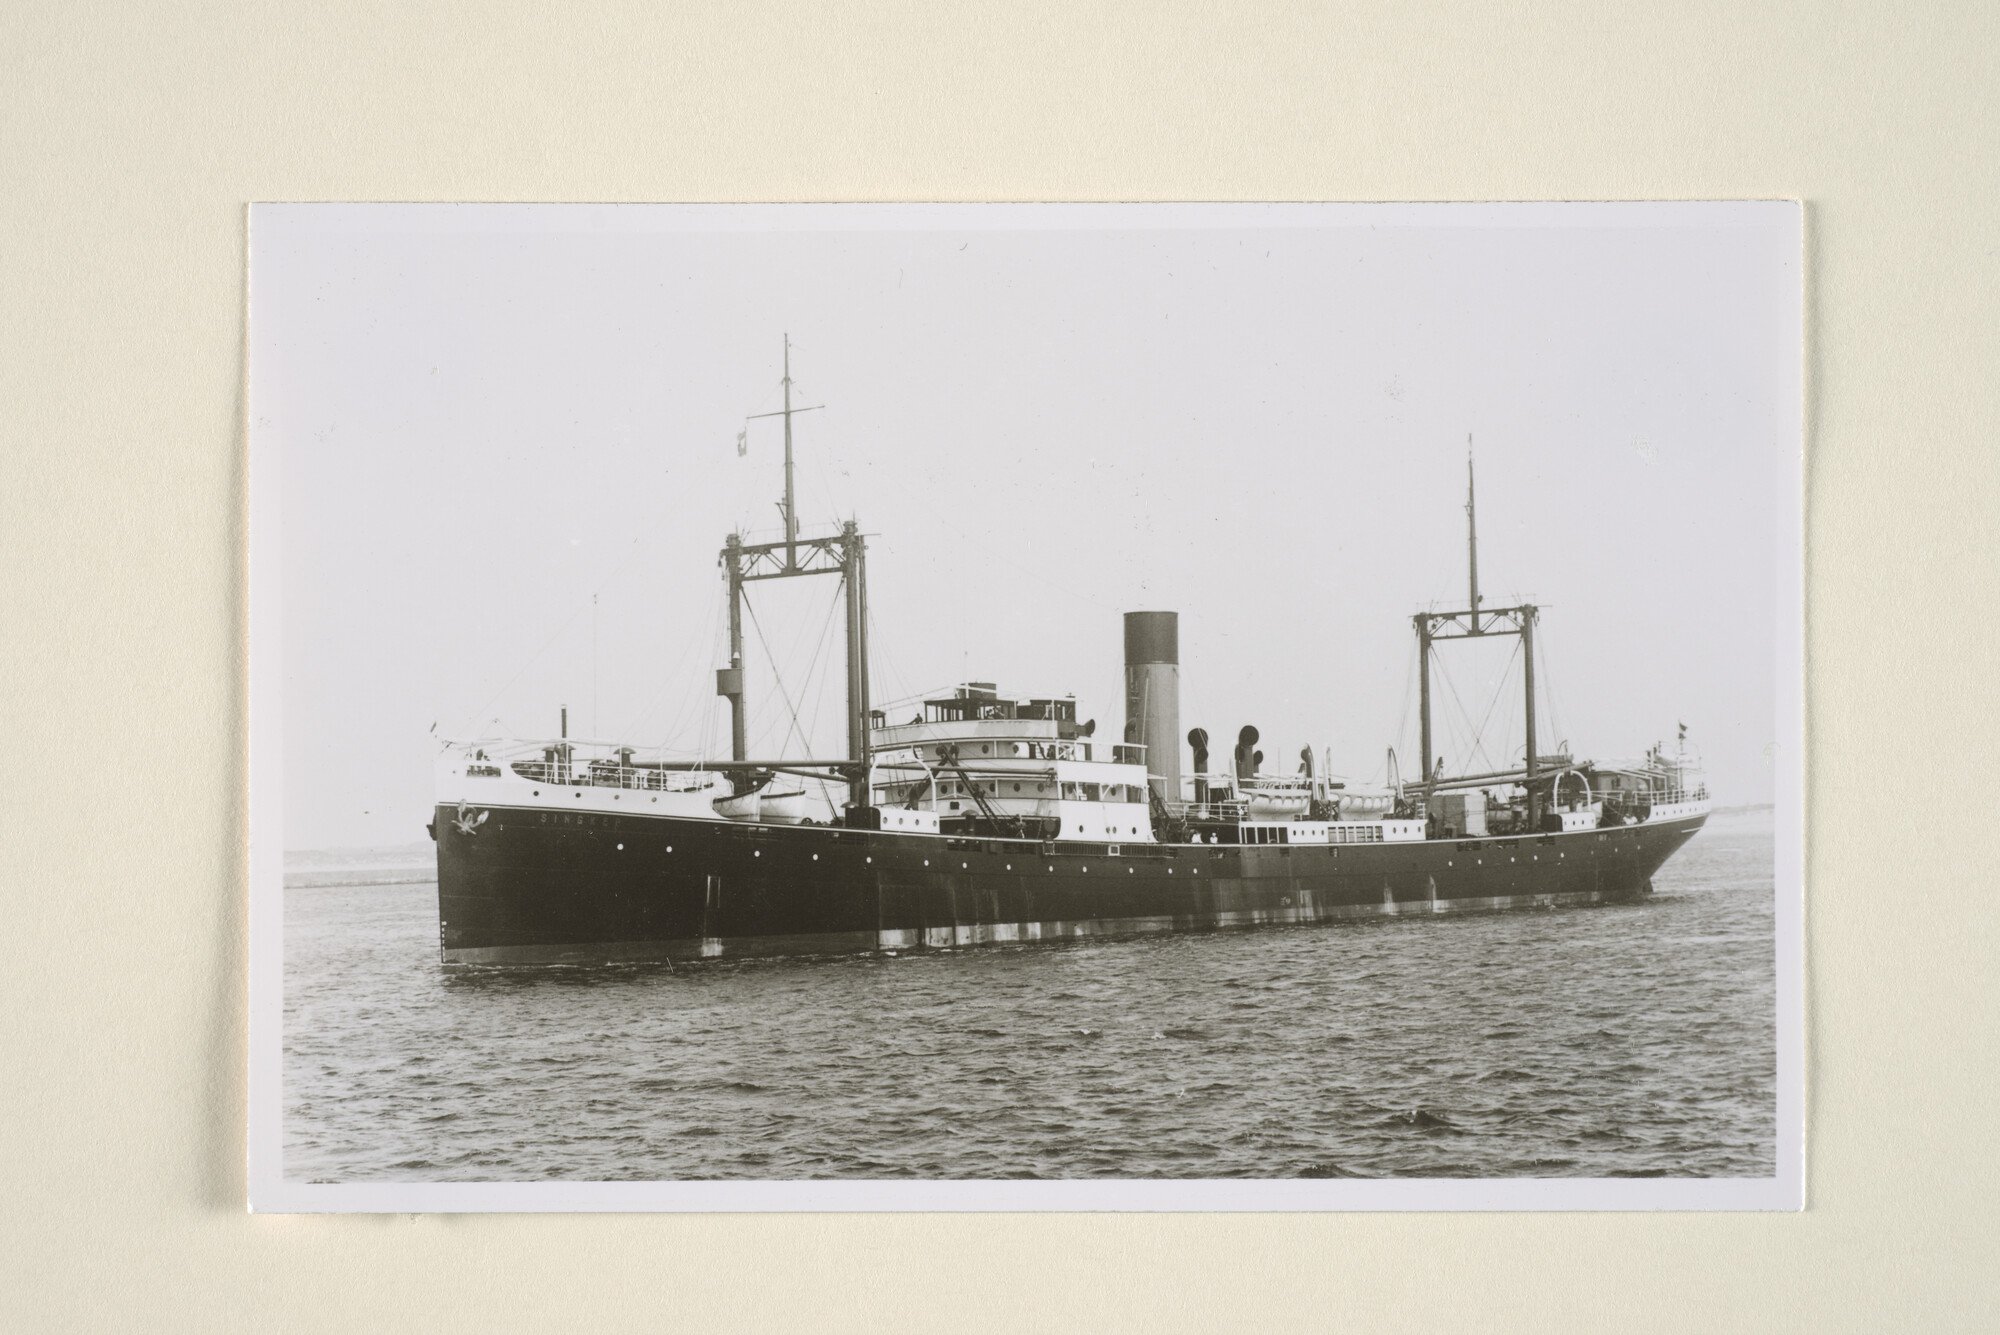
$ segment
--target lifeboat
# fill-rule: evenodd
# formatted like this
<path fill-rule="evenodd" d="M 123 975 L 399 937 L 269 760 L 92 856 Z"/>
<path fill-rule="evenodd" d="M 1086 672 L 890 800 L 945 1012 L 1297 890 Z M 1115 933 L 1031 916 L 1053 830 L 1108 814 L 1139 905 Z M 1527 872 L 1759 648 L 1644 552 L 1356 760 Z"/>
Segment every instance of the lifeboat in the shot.
<path fill-rule="evenodd" d="M 803 822 L 807 813 L 807 794 L 802 790 L 780 793 L 761 788 L 745 793 L 713 799 L 712 806 L 717 815 L 730 820 L 796 825 Z"/>
<path fill-rule="evenodd" d="M 1302 776 L 1294 778 L 1260 776 L 1240 783 L 1239 788 L 1247 819 L 1257 820 L 1286 819 L 1306 813 L 1310 806 L 1312 794 L 1311 780 Z"/>
<path fill-rule="evenodd" d="M 727 819 L 746 821 L 757 821 L 760 815 L 761 793 L 754 790 L 743 794 L 713 799 L 712 806 L 717 815 Z"/>
<path fill-rule="evenodd" d="M 792 825 L 801 824 L 807 815 L 807 794 L 802 790 L 792 792 L 776 793 L 766 791 L 758 795 L 761 799 L 761 813 L 756 818 L 765 822 Z"/>
<path fill-rule="evenodd" d="M 1385 790 L 1358 789 L 1351 787 L 1336 794 L 1342 819 L 1351 820 L 1377 818 L 1387 815 L 1394 809 L 1396 798 L 1395 793 Z"/>

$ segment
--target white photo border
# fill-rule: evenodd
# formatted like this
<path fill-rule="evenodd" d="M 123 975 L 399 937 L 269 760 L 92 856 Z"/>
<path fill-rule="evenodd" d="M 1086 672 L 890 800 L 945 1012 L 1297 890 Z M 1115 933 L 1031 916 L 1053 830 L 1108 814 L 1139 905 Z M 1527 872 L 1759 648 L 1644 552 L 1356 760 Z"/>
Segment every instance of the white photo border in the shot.
<path fill-rule="evenodd" d="M 249 1209 L 259 1213 L 371 1212 L 1252 1211 L 1798 1210 L 1805 1207 L 1804 922 L 1804 210 L 1796 200 L 1644 203 L 1222 204 L 258 204 L 250 207 L 247 320 L 249 776 Z M 1775 677 L 1776 1173 L 1757 1179 L 1645 1179 L 897 1180 L 307 1183 L 284 1178 L 282 1116 L 283 989 L 281 424 L 263 410 L 281 336 L 258 278 L 259 246 L 305 234 L 383 231 L 733 231 L 1315 228 L 1362 225 L 1381 227 L 1654 228 L 1690 224 L 1766 228 L 1788 236 L 1796 259 L 1792 335 L 1800 356 L 1788 399 L 1794 448 L 1774 451 L 1772 486 L 1777 491 Z"/>

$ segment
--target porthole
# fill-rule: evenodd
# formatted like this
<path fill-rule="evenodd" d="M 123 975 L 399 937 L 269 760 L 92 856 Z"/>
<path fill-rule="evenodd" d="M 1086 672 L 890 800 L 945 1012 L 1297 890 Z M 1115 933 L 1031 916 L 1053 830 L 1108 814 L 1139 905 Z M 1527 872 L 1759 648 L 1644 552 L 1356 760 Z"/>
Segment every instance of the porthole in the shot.
<path fill-rule="evenodd" d="M 534 790 L 533 795 L 535 796 L 539 796 L 539 790 Z"/>
<path fill-rule="evenodd" d="M 928 860 L 929 859 L 925 859 L 923 864 L 927 868 L 930 864 Z"/>
<path fill-rule="evenodd" d="M 618 851 L 623 851 L 624 845 L 621 843 L 616 846 Z"/>
<path fill-rule="evenodd" d="M 670 854 L 673 852 L 673 847 L 670 845 L 666 847 L 665 851 Z"/>
<path fill-rule="evenodd" d="M 868 856 L 864 859 L 866 863 L 872 864 L 872 856 Z"/>
<path fill-rule="evenodd" d="M 962 861 L 961 865 L 963 870 L 969 868 L 969 862 Z"/>
<path fill-rule="evenodd" d="M 812 860 L 816 861 L 819 860 L 819 854 L 815 853 L 812 856 Z"/>
<path fill-rule="evenodd" d="M 753 850 L 753 857 L 761 858 L 761 850 Z"/>

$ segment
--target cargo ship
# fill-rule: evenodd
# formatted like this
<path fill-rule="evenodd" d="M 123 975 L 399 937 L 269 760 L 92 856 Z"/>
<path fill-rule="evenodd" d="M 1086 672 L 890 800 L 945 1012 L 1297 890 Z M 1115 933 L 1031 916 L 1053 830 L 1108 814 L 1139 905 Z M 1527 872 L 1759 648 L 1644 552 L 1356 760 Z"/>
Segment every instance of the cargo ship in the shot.
<path fill-rule="evenodd" d="M 1124 614 L 1124 730 L 1113 741 L 1079 718 L 1075 697 L 1007 694 L 991 682 L 966 682 L 890 714 L 870 707 L 865 536 L 854 521 L 811 535 L 800 530 L 794 503 L 792 384 L 786 353 L 785 422 L 783 536 L 756 544 L 733 532 L 720 550 L 729 603 L 729 660 L 715 680 L 731 711 L 731 757 L 674 761 L 633 744 L 571 739 L 565 718 L 556 738 L 443 742 L 435 772 L 439 950 L 445 964 L 518 965 L 804 953 L 895 952 L 1348 919 L 1629 902 L 1651 894 L 1653 873 L 1706 823 L 1710 801 L 1680 729 L 1673 753 L 1657 744 L 1638 762 L 1600 763 L 1537 749 L 1533 663 L 1538 606 L 1487 607 L 1479 595 L 1473 481 L 1468 453 L 1468 599 L 1464 608 L 1416 613 L 1420 757 L 1416 779 L 1401 777 L 1389 751 L 1388 782 L 1368 790 L 1334 778 L 1308 748 L 1295 774 L 1266 771 L 1255 727 L 1241 727 L 1225 763 L 1211 767 L 1206 730 L 1179 731 L 1179 614 L 1149 609 Z M 757 580 L 834 576 L 844 590 L 847 751 L 831 760 L 748 757 L 742 625 L 745 586 Z M 1431 662 L 1452 641 L 1519 636 L 1525 677 L 1525 742 L 1518 767 L 1448 777 L 1432 746 Z M 812 791 L 841 793 L 815 806 Z"/>

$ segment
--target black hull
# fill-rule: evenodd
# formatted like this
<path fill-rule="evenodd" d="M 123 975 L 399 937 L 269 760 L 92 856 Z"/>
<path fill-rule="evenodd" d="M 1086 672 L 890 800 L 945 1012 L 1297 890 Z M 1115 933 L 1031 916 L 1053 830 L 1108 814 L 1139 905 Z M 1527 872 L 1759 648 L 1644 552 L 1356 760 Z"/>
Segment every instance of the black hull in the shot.
<path fill-rule="evenodd" d="M 695 819 L 498 808 L 468 835 L 444 805 L 436 810 L 441 953 L 445 962 L 504 964 L 912 949 L 1322 921 L 1367 916 L 1627 902 L 1650 893 L 1650 877 L 1706 820 L 1705 814 L 1612 829 L 1489 839 L 1341 845 L 1111 845 L 890 834 L 817 826 L 757 825 Z"/>

